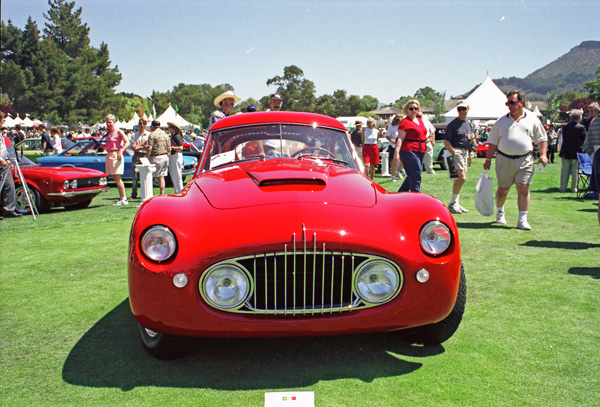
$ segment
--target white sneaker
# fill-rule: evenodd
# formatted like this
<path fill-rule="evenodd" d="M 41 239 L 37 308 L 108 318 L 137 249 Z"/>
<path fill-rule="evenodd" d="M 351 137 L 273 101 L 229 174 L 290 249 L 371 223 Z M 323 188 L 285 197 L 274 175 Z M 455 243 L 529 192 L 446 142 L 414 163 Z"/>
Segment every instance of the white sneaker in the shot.
<path fill-rule="evenodd" d="M 391 181 L 394 182 L 398 182 L 396 180 L 396 176 L 392 176 L 392 177 Z"/>
<path fill-rule="evenodd" d="M 122 198 L 114 204 L 112 205 L 115 206 L 119 206 L 128 205 L 129 203 L 127 199 L 126 198 Z"/>
<path fill-rule="evenodd" d="M 466 213 L 470 212 L 465 208 L 463 207 L 459 204 L 457 204 L 458 208 L 462 211 L 461 212 Z"/>
<path fill-rule="evenodd" d="M 460 207 L 461 206 L 456 203 L 452 203 L 448 205 L 448 207 L 449 211 L 454 214 L 458 214 L 463 212 L 460 208 Z"/>
<path fill-rule="evenodd" d="M 496 215 L 496 223 L 503 224 L 505 225 L 506 223 L 505 216 L 504 212 L 497 212 Z"/>
<path fill-rule="evenodd" d="M 532 229 L 528 222 L 526 218 L 522 219 L 519 219 L 517 225 L 517 229 L 526 230 L 530 230 Z"/>

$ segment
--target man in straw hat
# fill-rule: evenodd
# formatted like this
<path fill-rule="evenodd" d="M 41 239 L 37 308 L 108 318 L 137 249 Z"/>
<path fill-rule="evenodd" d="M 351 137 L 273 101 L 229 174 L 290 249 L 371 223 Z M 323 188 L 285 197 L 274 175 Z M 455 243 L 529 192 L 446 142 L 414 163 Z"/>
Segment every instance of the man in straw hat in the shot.
<path fill-rule="evenodd" d="M 220 120 L 228 116 L 230 112 L 233 108 L 235 104 L 242 100 L 238 97 L 237 97 L 232 90 L 229 90 L 224 92 L 215 98 L 214 104 L 218 109 L 213 112 L 212 113 L 209 119 L 209 128 L 215 123 Z"/>

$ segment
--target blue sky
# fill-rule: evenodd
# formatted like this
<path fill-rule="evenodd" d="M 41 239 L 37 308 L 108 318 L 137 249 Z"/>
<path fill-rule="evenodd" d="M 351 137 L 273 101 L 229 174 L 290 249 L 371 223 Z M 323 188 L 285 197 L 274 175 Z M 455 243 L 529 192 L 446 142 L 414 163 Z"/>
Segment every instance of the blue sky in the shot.
<path fill-rule="evenodd" d="M 153 90 L 164 92 L 179 84 L 231 84 L 240 97 L 257 99 L 274 91 L 274 87 L 265 85 L 268 79 L 282 74 L 285 66 L 296 65 L 302 69 L 306 78 L 315 82 L 317 96 L 343 88 L 350 94 L 375 96 L 383 103 L 393 102 L 399 97 L 412 94 L 421 87 L 429 86 L 450 96 L 464 93 L 483 81 L 488 74 L 493 78 L 513 76 L 522 77 L 554 60 L 585 40 L 600 40 L 600 0 L 570 0 L 389 1 L 299 1 L 99 0 L 78 0 L 75 5 L 83 9 L 83 21 L 89 25 L 92 46 L 108 43 L 112 64 L 118 66 L 123 78 L 117 90 L 149 96 Z M 46 19 L 42 16 L 49 8 L 47 0 L 1 0 L 1 19 L 23 29 L 30 14 L 42 31 Z"/>

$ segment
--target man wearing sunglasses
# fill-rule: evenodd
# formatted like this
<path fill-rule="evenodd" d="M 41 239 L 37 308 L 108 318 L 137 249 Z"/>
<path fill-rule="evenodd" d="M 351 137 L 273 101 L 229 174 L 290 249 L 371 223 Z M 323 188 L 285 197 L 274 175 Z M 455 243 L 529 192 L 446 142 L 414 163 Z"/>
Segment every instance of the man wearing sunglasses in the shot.
<path fill-rule="evenodd" d="M 495 199 L 497 208 L 496 223 L 505 224 L 504 204 L 510 187 L 515 184 L 517 189 L 519 214 L 517 229 L 528 230 L 532 229 L 527 219 L 530 196 L 529 189 L 534 171 L 533 145 L 538 144 L 540 155 L 538 162 L 545 166 L 548 161 L 546 156 L 547 144 L 547 136 L 540 120 L 531 112 L 524 110 L 525 99 L 523 91 L 509 91 L 507 95 L 507 105 L 509 113 L 499 118 L 493 126 L 489 136 L 487 158 L 483 166 L 485 170 L 490 170 L 492 158 L 497 151 L 496 164 L 496 172 L 498 183 Z"/>

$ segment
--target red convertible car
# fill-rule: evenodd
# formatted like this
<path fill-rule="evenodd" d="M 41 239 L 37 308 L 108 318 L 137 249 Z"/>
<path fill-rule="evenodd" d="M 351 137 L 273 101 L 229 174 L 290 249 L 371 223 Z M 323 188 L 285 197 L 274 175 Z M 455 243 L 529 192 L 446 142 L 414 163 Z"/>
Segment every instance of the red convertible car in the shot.
<path fill-rule="evenodd" d="M 102 172 L 90 169 L 69 167 L 43 167 L 34 163 L 26 157 L 19 154 L 15 154 L 14 150 L 10 145 L 10 141 L 7 141 L 8 158 L 12 161 L 17 160 L 30 194 L 30 198 L 39 212 L 44 212 L 55 206 L 62 206 L 66 208 L 84 208 L 90 205 L 94 197 L 103 192 L 108 191 L 107 180 L 107 175 Z M 22 213 L 30 212 L 29 204 L 21 181 L 13 166 L 11 170 L 15 184 L 16 202 L 17 210 Z"/>
<path fill-rule="evenodd" d="M 173 357 L 178 336 L 213 337 L 247 337 L 333 335 L 397 330 L 400 340 L 434 346 L 451 338 L 461 322 L 466 298 L 466 285 L 461 263 L 457 226 L 445 205 L 433 197 L 419 193 L 390 193 L 364 176 L 360 162 L 344 126 L 332 117 L 296 112 L 265 112 L 231 116 L 212 125 L 197 173 L 180 195 L 158 196 L 146 201 L 137 213 L 131 229 L 128 267 L 130 307 L 138 325 L 144 348 L 158 358 Z"/>

